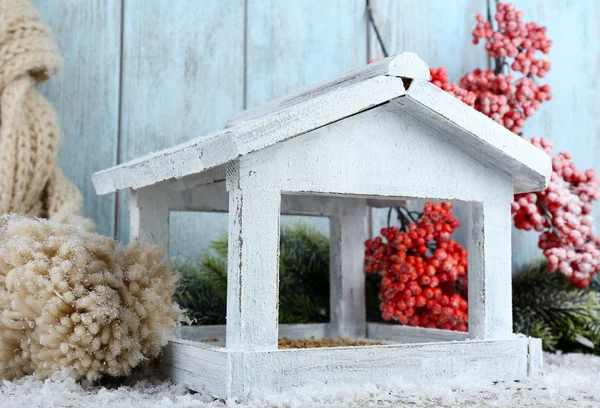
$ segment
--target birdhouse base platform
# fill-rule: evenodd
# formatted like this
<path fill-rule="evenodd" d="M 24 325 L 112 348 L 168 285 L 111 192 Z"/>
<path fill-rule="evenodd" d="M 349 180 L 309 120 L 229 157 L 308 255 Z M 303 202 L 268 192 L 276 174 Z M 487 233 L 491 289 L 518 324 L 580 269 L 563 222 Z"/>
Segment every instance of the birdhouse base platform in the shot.
<path fill-rule="evenodd" d="M 172 380 L 193 390 L 216 397 L 243 400 L 250 396 L 279 393 L 294 387 L 305 387 L 309 393 L 311 385 L 324 384 L 355 384 L 359 386 L 369 383 L 377 385 L 393 382 L 414 383 L 439 379 L 460 379 L 466 382 L 478 380 L 511 381 L 542 374 L 542 353 L 540 340 L 517 335 L 505 340 L 485 340 L 469 339 L 466 333 L 373 323 L 368 323 L 366 340 L 378 341 L 384 344 L 362 346 L 263 350 L 234 350 L 206 342 L 187 340 L 192 338 L 198 340 L 209 338 L 224 339 L 225 326 L 195 326 L 182 328 L 179 339 L 171 340 L 163 353 L 161 367 Z M 326 337 L 330 334 L 328 324 L 280 325 L 280 337 L 297 338 Z"/>

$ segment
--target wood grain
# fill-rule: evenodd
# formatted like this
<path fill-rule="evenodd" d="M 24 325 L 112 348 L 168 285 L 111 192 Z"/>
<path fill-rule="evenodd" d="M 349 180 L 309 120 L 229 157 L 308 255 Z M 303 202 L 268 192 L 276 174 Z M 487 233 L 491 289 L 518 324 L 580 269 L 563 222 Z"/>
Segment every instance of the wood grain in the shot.
<path fill-rule="evenodd" d="M 343 209 L 346 214 L 339 213 L 330 218 L 330 309 L 331 333 L 332 337 L 365 338 L 367 334 L 365 303 L 364 257 L 362 249 L 365 241 L 365 221 L 367 214 L 366 199 L 350 199 L 343 204 Z"/>
<path fill-rule="evenodd" d="M 244 54 L 244 0 L 213 1 L 179 0 L 175 2 L 166 0 L 124 1 L 124 27 L 120 155 L 118 161 L 123 162 L 157 150 L 183 142 L 221 128 L 229 116 L 243 108 Z M 226 227 L 223 218 L 201 213 L 178 213 L 172 217 L 171 230 L 172 255 L 183 254 L 198 259 L 205 248 L 198 246 L 198 240 L 206 246 L 208 241 Z M 124 241 L 128 235 L 127 203 L 121 198 L 119 205 L 119 237 Z"/>
<path fill-rule="evenodd" d="M 94 220 L 100 233 L 111 236 L 115 234 L 115 196 L 98 197 L 91 184 L 91 173 L 116 164 L 118 127 L 121 14 L 121 0 L 66 0 L 62 1 L 48 0 L 34 0 L 44 23 L 51 27 L 54 39 L 64 59 L 64 65 L 59 75 L 43 84 L 40 89 L 55 107 L 61 129 L 61 142 L 58 161 L 68 176 L 82 192 L 85 204 L 85 214 Z"/>
<path fill-rule="evenodd" d="M 497 178 L 493 188 L 498 194 L 498 200 L 493 201 L 470 203 L 469 208 L 469 252 L 468 257 L 469 267 L 468 271 L 469 337 L 477 339 L 503 340 L 513 337 L 512 317 L 510 235 L 511 228 L 510 211 L 510 203 L 512 199 L 512 191 L 510 178 L 501 174 Z"/>
<path fill-rule="evenodd" d="M 227 280 L 227 322 L 226 345 L 229 350 L 267 350 L 278 349 L 279 273 L 280 192 L 276 190 L 263 190 L 256 188 L 240 188 L 239 167 L 234 163 L 228 166 L 229 213 Z M 229 171 L 229 167 L 235 167 L 237 171 Z"/>
<path fill-rule="evenodd" d="M 292 339 L 304 339 L 312 337 L 318 339 L 331 337 L 330 327 L 330 323 L 314 323 L 310 324 L 279 324 L 278 335 L 279 339 L 287 338 Z M 226 335 L 226 325 L 213 325 L 199 326 L 183 326 L 179 328 L 179 333 L 177 333 L 177 338 L 194 341 L 199 341 L 203 339 L 217 339 L 224 342 Z"/>
<path fill-rule="evenodd" d="M 320 0 L 248 0 L 247 61 L 247 108 L 253 107 L 302 88 L 363 66 L 366 62 L 366 22 L 364 12 L 365 0 L 335 0 L 324 2 Z"/>
<path fill-rule="evenodd" d="M 173 340 L 167 345 L 160 357 L 160 369 L 162 373 L 170 378 L 175 382 L 181 384 L 186 387 L 208 395 L 221 396 L 227 395 L 228 391 L 227 381 L 228 363 L 228 355 L 222 350 L 201 344 L 203 343 L 181 340 Z"/>

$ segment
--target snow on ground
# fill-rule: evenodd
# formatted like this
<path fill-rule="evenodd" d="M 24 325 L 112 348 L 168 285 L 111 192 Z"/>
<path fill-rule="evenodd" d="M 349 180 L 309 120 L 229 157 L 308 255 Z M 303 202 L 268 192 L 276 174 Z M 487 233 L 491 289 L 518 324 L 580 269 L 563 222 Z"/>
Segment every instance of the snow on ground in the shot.
<path fill-rule="evenodd" d="M 376 387 L 371 384 L 364 384 L 360 387 L 352 386 L 332 386 L 312 388 L 309 397 L 306 389 L 299 389 L 280 395 L 251 399 L 243 403 L 229 405 L 237 407 L 356 407 L 461 407 L 600 407 L 600 357 L 578 354 L 545 354 L 545 376 L 520 382 L 490 384 L 483 382 L 466 386 L 456 381 L 449 381 L 433 384 L 390 384 L 384 387 Z M 158 380 L 142 380 L 132 385 L 110 388 L 83 386 L 64 376 L 59 375 L 41 383 L 30 378 L 11 382 L 6 380 L 0 384 L 0 408 L 62 407 L 67 408 L 168 408 L 225 407 L 225 403 L 199 394 L 189 393 L 182 387 Z"/>

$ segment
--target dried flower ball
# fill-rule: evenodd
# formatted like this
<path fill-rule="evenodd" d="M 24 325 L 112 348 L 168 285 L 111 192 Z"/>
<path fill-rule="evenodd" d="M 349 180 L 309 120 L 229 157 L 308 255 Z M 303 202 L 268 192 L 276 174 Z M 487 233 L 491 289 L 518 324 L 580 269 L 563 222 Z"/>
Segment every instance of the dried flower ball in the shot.
<path fill-rule="evenodd" d="M 62 224 L 14 215 L 0 217 L 0 378 L 12 379 L 31 374 L 39 379 L 47 378 L 57 371 L 68 370 L 70 376 L 76 379 L 96 380 L 104 375 L 124 376 L 143 361 L 155 358 L 166 343 L 180 315 L 171 301 L 175 286 L 175 280 L 162 260 L 163 253 L 153 245 L 133 243 L 124 248 L 119 248 L 113 239 L 92 232 L 82 223 Z"/>

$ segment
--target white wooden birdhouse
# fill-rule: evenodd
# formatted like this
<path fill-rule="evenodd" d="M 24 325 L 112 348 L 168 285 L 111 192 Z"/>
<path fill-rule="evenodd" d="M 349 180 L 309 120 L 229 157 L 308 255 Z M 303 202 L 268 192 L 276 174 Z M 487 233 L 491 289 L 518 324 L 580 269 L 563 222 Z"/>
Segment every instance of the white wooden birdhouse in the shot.
<path fill-rule="evenodd" d="M 514 194 L 545 189 L 551 173 L 551 159 L 542 151 L 429 82 L 429 67 L 413 53 L 402 53 L 233 117 L 226 129 L 94 174 L 93 181 L 98 195 L 130 189 L 131 238 L 153 242 L 167 249 L 169 241 L 169 211 L 229 211 L 227 326 L 186 331 L 188 338 L 201 333 L 225 337 L 225 347 L 182 339 L 173 339 L 165 351 L 162 364 L 173 379 L 193 389 L 221 397 L 243 397 L 251 392 L 275 392 L 313 382 L 344 383 L 378 382 L 392 378 L 420 381 L 455 377 L 513 381 L 542 371 L 541 341 L 512 333 L 511 282 L 511 204 Z M 411 198 L 468 202 L 468 225 L 469 333 L 365 322 L 363 257 L 364 221 L 371 200 L 402 200 Z M 280 218 L 280 214 L 326 215 L 331 221 L 331 315 L 329 324 L 287 326 L 278 324 L 278 269 Z M 387 344 L 354 347 L 278 350 L 278 336 L 385 338 Z"/>

